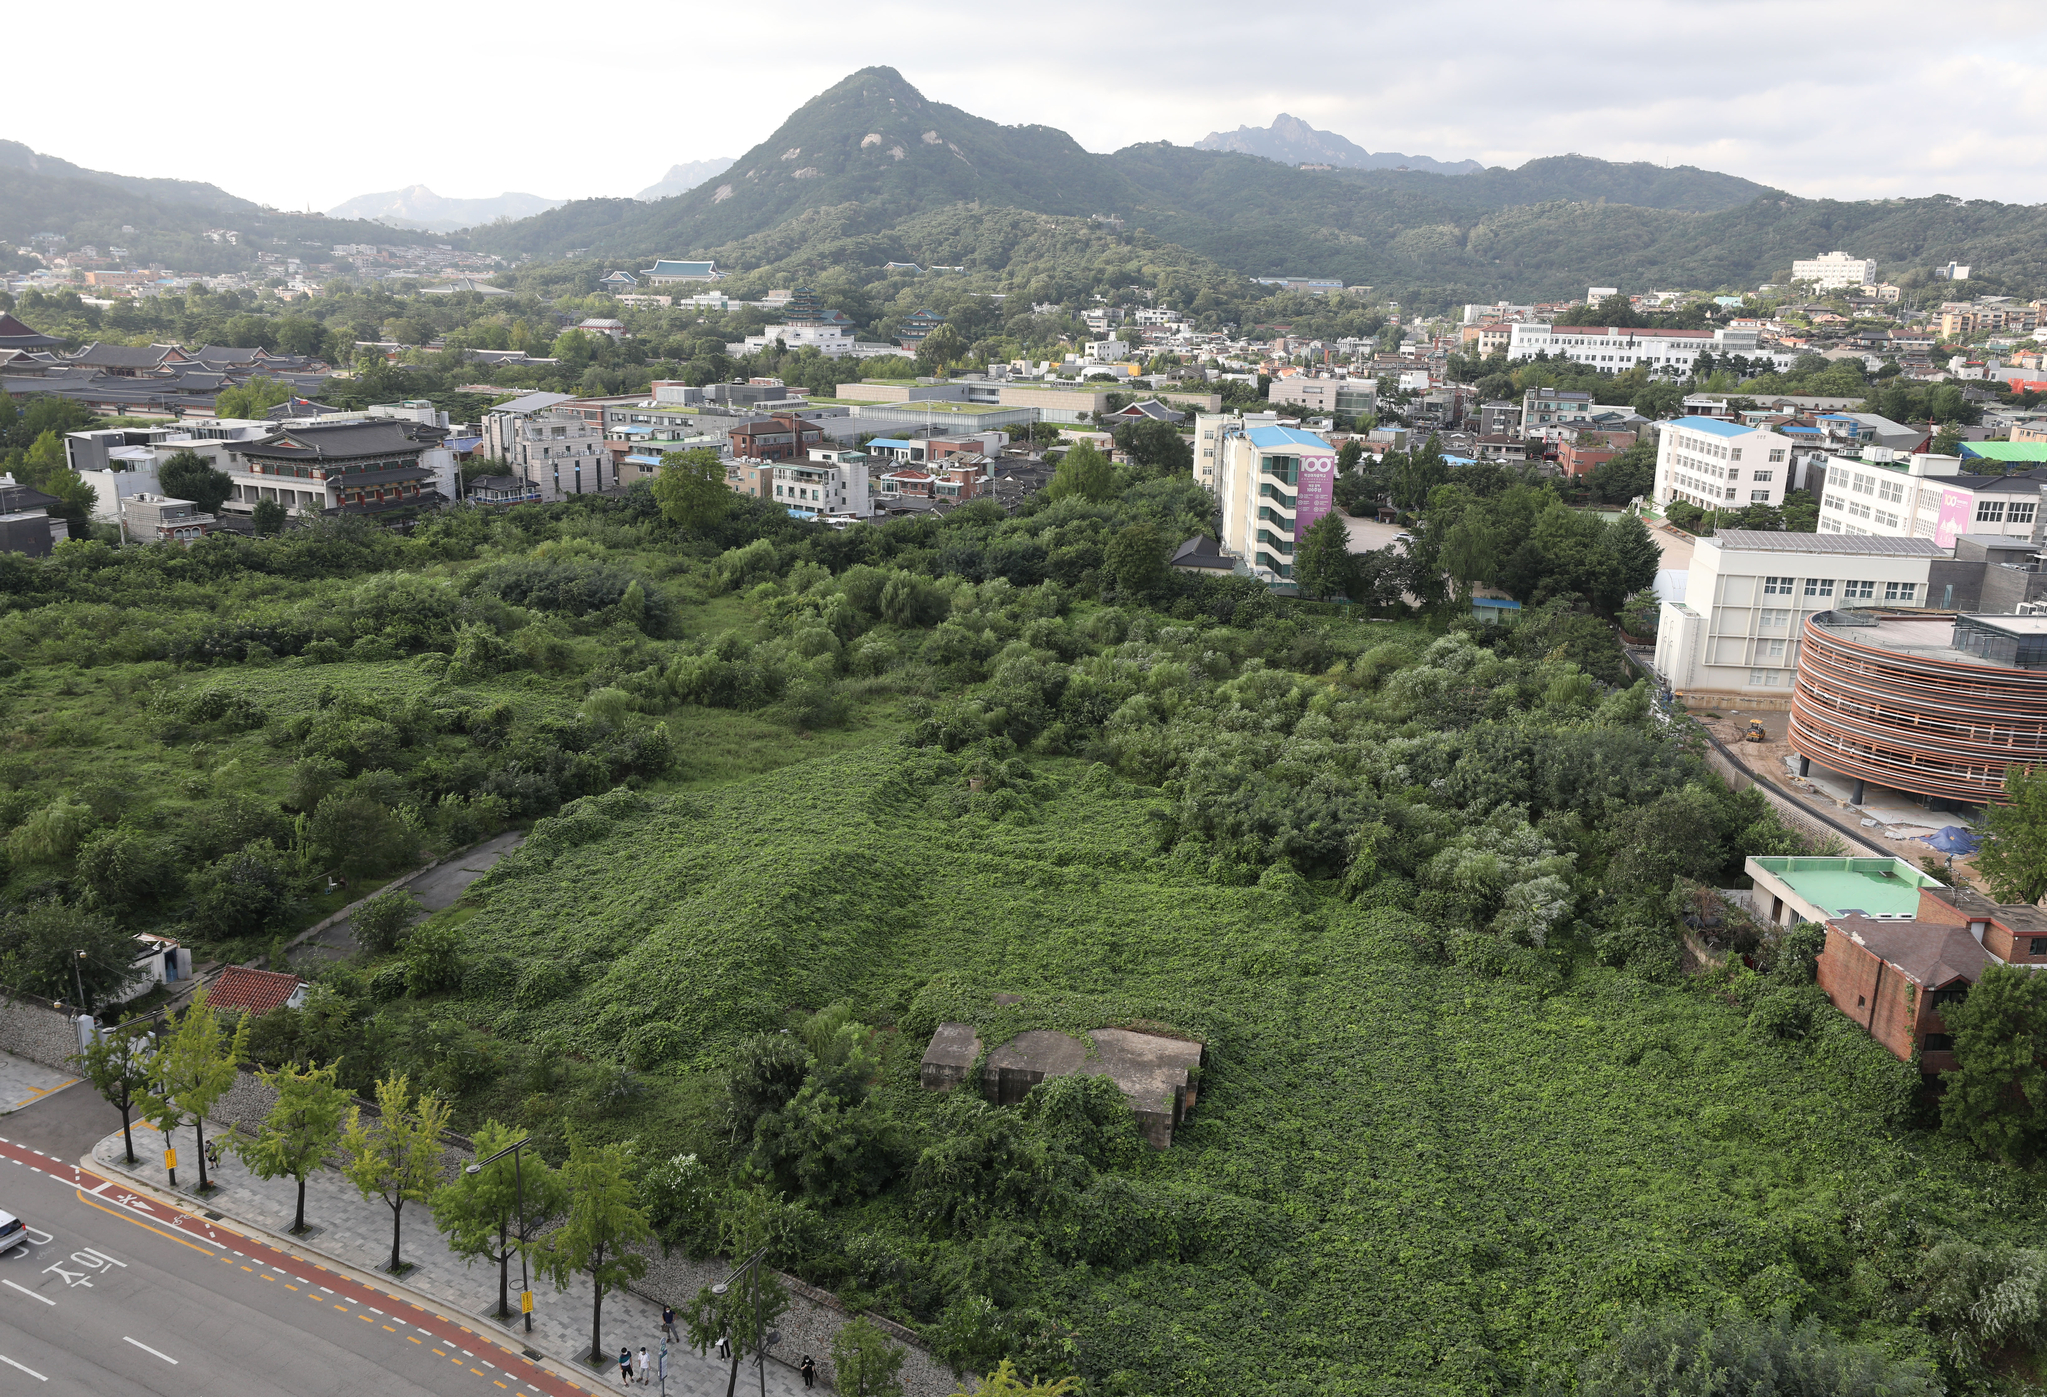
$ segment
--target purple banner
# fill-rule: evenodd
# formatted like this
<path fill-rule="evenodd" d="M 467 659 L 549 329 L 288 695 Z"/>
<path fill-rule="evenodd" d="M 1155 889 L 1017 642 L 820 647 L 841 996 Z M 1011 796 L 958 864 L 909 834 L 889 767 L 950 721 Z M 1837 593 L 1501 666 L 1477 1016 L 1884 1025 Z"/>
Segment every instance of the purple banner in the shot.
<path fill-rule="evenodd" d="M 1336 459 L 1334 453 L 1326 455 L 1304 455 L 1299 458 L 1296 507 L 1296 540 L 1300 540 L 1314 523 L 1333 510 L 1333 485 L 1336 472 Z"/>

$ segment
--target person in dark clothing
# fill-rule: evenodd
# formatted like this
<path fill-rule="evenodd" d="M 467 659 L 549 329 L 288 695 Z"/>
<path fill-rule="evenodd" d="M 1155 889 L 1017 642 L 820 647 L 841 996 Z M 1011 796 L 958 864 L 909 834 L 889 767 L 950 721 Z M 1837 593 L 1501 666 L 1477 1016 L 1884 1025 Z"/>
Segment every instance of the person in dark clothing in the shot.
<path fill-rule="evenodd" d="M 622 1348 L 618 1358 L 618 1362 L 620 1370 L 620 1381 L 622 1386 L 629 1386 L 632 1381 L 632 1355 L 629 1348 Z"/>
<path fill-rule="evenodd" d="M 662 1327 L 666 1336 L 669 1340 L 679 1342 L 675 1321 L 675 1315 L 671 1305 L 664 1304 L 662 1315 Z"/>
<path fill-rule="evenodd" d="M 802 1359 L 799 1369 L 806 1389 L 814 1388 L 816 1372 L 815 1365 L 810 1355 L 806 1354 Z"/>

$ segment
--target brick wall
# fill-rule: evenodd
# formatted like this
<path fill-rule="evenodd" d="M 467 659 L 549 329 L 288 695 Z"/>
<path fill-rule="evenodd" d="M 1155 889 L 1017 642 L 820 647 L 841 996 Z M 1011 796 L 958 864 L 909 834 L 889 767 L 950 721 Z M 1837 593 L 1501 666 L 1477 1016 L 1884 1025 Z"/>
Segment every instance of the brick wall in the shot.
<path fill-rule="evenodd" d="M 1818 985 L 1840 1011 L 1861 1025 L 1902 1060 L 1909 1060 L 1916 1048 L 1918 1032 L 1918 999 L 1915 986 L 1894 968 L 1832 926 L 1827 927 L 1826 945 L 1817 965 Z"/>

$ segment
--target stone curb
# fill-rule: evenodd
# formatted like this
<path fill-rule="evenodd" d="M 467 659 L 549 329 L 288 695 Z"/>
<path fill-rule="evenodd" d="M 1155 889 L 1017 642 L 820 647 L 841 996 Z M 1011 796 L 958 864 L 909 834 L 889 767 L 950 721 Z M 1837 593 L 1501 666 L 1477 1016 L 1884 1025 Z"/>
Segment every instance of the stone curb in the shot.
<path fill-rule="evenodd" d="M 330 1269 L 362 1285 L 371 1286 L 443 1314 L 450 1322 L 479 1321 L 491 1327 L 474 1332 L 494 1342 L 538 1355 L 540 1363 L 552 1373 L 596 1393 L 609 1393 L 611 1387 L 578 1360 L 566 1360 L 526 1340 L 519 1331 L 502 1330 L 493 1319 L 470 1313 L 464 1305 L 407 1284 L 381 1272 L 367 1271 L 303 1240 L 221 1212 L 216 1223 L 289 1253 L 315 1256 Z M 188 1214 L 204 1207 L 205 1199 L 167 1191 L 131 1173 L 119 1162 L 101 1161 L 90 1150 L 80 1159 L 80 1167 L 95 1173 L 114 1173 L 133 1189 Z"/>

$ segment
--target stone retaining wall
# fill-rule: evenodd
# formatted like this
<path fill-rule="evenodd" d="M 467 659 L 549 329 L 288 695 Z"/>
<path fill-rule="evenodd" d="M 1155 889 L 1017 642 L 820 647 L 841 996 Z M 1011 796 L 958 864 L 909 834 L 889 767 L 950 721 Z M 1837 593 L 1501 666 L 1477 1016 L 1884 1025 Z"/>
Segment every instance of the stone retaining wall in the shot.
<path fill-rule="evenodd" d="M 12 991 L 0 989 L 0 1049 L 56 1070 L 75 1073 L 77 1065 L 66 1060 L 78 1050 L 78 1031 L 70 1013 L 52 1007 L 51 1001 L 24 996 Z"/>
<path fill-rule="evenodd" d="M 831 1342 L 838 1329 L 854 1317 L 833 1295 L 782 1273 L 779 1278 L 791 1296 L 790 1308 L 776 1324 L 782 1342 L 769 1348 L 769 1357 L 793 1368 L 806 1353 L 817 1363 L 820 1386 L 832 1388 Z M 628 1287 L 636 1293 L 683 1312 L 703 1287 L 722 1281 L 732 1270 L 728 1262 L 693 1262 L 679 1252 L 663 1257 L 656 1246 L 647 1250 L 649 1265 L 645 1277 Z M 961 1389 L 949 1370 L 926 1350 L 920 1337 L 904 1326 L 869 1313 L 865 1317 L 905 1348 L 905 1359 L 901 1373 L 905 1397 L 950 1397 Z"/>

